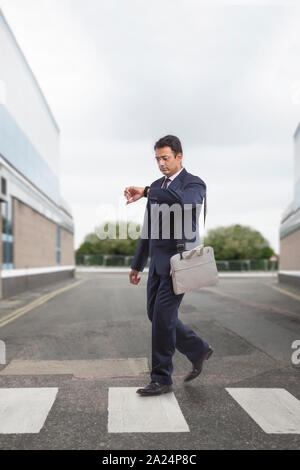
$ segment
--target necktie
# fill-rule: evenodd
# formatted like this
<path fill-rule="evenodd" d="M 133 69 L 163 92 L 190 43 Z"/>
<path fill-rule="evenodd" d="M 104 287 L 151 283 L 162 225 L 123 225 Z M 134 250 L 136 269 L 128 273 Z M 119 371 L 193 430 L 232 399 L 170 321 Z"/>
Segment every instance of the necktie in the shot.
<path fill-rule="evenodd" d="M 169 178 L 165 178 L 165 179 L 163 183 L 162 189 L 166 189 L 167 187 L 168 182 L 172 180 Z"/>

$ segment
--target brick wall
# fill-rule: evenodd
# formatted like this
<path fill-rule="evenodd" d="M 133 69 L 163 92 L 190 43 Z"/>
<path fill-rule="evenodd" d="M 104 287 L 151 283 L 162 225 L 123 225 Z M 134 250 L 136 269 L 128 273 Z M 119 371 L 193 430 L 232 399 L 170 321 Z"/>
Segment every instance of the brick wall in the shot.
<path fill-rule="evenodd" d="M 0 240 L 0 270 L 2 270 L 3 251 L 2 240 L 2 205 L 0 202 L 0 235 L 1 233 Z M 2 278 L 0 274 L 0 298 L 2 298 Z M 1 275 L 1 271 L 0 273 Z"/>
<path fill-rule="evenodd" d="M 295 270 L 300 271 L 300 229 L 283 238 L 280 242 L 280 253 L 279 270 Z"/>
<path fill-rule="evenodd" d="M 56 238 L 57 224 L 50 220 L 16 198 L 13 198 L 13 224 L 14 246 L 13 250 L 14 268 L 19 269 L 29 267 L 35 267 L 56 266 Z M 61 265 L 68 264 L 75 264 L 72 262 L 73 242 L 73 234 L 72 234 L 61 228 Z"/>

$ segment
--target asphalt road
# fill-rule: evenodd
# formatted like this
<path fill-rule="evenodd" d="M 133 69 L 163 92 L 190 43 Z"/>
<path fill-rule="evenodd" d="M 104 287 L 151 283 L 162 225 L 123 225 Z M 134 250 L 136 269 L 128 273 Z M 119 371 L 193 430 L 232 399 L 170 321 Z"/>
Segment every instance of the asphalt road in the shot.
<path fill-rule="evenodd" d="M 6 364 L 0 365 L 0 449 L 145 449 L 175 450 L 199 449 L 300 449 L 299 413 L 300 395 L 300 366 L 292 362 L 293 342 L 300 339 L 300 289 L 280 284 L 271 278 L 233 279 L 221 279 L 218 285 L 185 295 L 179 309 L 179 318 L 213 346 L 214 353 L 204 365 L 201 375 L 190 383 L 184 383 L 183 378 L 192 366 L 187 358 L 177 351 L 173 357 L 173 393 L 158 397 L 138 397 L 134 390 L 148 384 L 151 365 L 151 326 L 146 313 L 146 293 L 147 273 L 143 273 L 140 285 L 129 285 L 128 274 L 86 273 L 80 272 L 76 279 L 48 287 L 47 293 L 53 296 L 43 300 L 44 290 L 37 291 L 21 304 L 17 296 L 2 302 L 0 313 L 0 340 L 4 341 L 6 349 Z M 255 395 L 251 403 L 252 415 L 229 392 L 235 388 L 257 392 L 263 389 L 275 390 L 279 397 L 269 410 L 269 401 Z M 272 432 L 272 422 L 277 404 L 282 426 L 279 431 Z M 295 412 L 281 403 L 282 395 L 292 400 Z M 22 313 L 21 307 L 34 299 L 36 303 L 31 309 Z M 156 404 L 166 417 L 159 419 L 155 414 Z M 6 312 L 11 301 L 18 313 L 13 317 L 13 308 Z M 266 430 L 260 420 L 262 415 L 271 430 Z M 37 396 L 30 395 L 30 388 L 36 388 Z M 136 420 L 141 429 L 132 431 Z M 69 287 L 54 295 L 61 286 Z M 159 428 L 162 422 L 171 429 Z"/>

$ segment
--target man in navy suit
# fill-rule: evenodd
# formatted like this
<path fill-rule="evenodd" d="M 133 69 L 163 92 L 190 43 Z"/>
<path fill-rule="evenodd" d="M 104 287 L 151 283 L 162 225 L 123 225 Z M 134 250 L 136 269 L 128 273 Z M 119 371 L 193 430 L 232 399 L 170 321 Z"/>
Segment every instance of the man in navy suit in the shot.
<path fill-rule="evenodd" d="M 172 357 L 176 348 L 190 360 L 193 366 L 192 371 L 185 377 L 184 381 L 191 381 L 201 373 L 203 360 L 208 359 L 213 351 L 210 345 L 203 340 L 193 331 L 182 323 L 178 316 L 178 308 L 184 295 L 174 293 L 170 271 L 170 257 L 179 251 L 188 250 L 198 245 L 198 222 L 199 214 L 206 192 L 206 185 L 202 179 L 187 172 L 182 165 L 182 149 L 180 141 L 176 136 L 168 135 L 158 140 L 154 147 L 156 160 L 163 177 L 155 181 L 148 187 L 127 187 L 124 192 L 128 204 L 136 201 L 144 196 L 148 198 L 142 232 L 130 271 L 129 278 L 131 283 L 137 285 L 141 278 L 137 276 L 143 270 L 147 263 L 149 254 L 151 255 L 147 285 L 147 313 L 152 325 L 152 360 L 151 381 L 147 387 L 136 390 L 141 396 L 156 395 L 172 391 L 172 374 L 173 370 Z M 197 235 L 190 237 L 186 237 L 186 218 L 192 223 L 192 233 Z M 157 211 L 162 206 L 170 208 L 169 213 Z M 163 228 L 169 226 L 167 237 L 163 236 Z M 178 212 L 172 211 L 172 207 L 182 209 Z M 158 233 L 153 234 L 155 227 Z"/>

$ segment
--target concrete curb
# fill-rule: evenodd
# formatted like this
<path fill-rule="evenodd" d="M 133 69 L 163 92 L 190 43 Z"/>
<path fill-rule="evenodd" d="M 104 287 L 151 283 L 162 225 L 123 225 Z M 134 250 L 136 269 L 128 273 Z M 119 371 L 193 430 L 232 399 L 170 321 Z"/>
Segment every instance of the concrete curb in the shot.
<path fill-rule="evenodd" d="M 234 278 L 245 278 L 262 277 L 277 278 L 279 272 L 275 271 L 274 272 L 262 271 L 251 271 L 249 272 L 219 272 L 218 275 L 221 278 L 233 277 Z M 88 267 L 76 268 L 75 272 L 82 273 L 80 272 L 93 273 L 118 273 L 116 274 L 123 273 L 129 273 L 132 268 L 110 267 L 96 267 L 90 266 L 92 267 Z M 145 268 L 141 274 L 148 273 L 149 268 Z"/>

